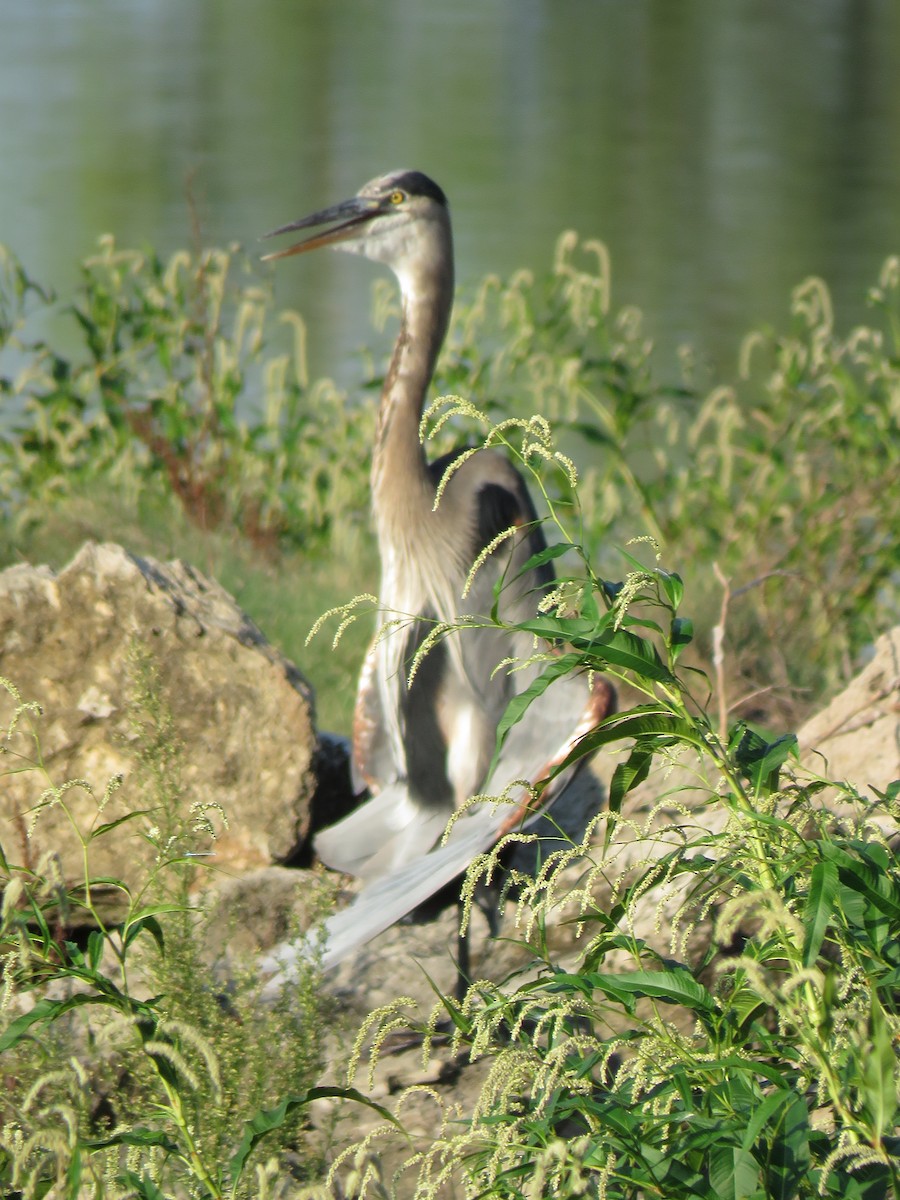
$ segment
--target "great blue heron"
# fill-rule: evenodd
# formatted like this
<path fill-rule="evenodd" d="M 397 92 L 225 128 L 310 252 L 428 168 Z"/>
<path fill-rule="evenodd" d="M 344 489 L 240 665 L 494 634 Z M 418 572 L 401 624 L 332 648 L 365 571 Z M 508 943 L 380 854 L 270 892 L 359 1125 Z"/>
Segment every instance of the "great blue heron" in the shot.
<path fill-rule="evenodd" d="M 549 566 L 524 567 L 545 542 L 522 477 L 503 454 L 483 449 L 465 460 L 449 478 L 437 506 L 436 489 L 455 454 L 428 463 L 419 437 L 425 395 L 450 321 L 454 282 L 452 235 L 447 199 L 439 186 L 419 171 L 397 171 L 372 180 L 350 199 L 275 230 L 272 236 L 311 228 L 319 231 L 267 258 L 282 258 L 325 246 L 362 254 L 391 268 L 399 281 L 402 299 L 401 325 L 381 395 L 371 472 L 372 502 L 381 562 L 380 621 L 401 621 L 376 637 L 362 670 L 354 720 L 353 765 L 355 778 L 374 797 L 315 839 L 317 854 L 329 866 L 361 877 L 366 885 L 352 906 L 327 922 L 326 966 L 404 915 L 464 870 L 474 856 L 524 820 L 528 807 L 481 805 L 456 821 L 448 843 L 435 847 L 453 812 L 484 787 L 495 744 L 497 725 L 509 702 L 542 668 L 538 665 L 511 672 L 509 661 L 525 662 L 535 654 L 532 637 L 486 622 L 439 640 L 423 658 L 410 685 L 407 681 L 411 662 L 436 622 L 453 623 L 462 612 L 486 616 L 493 609 L 495 584 L 501 583 L 500 614 L 506 623 L 533 617 L 553 575 Z M 612 708 L 613 690 L 601 680 L 590 690 L 582 678 L 557 681 L 513 729 L 487 786 L 496 796 L 515 780 L 542 782 L 579 736 Z M 517 532 L 487 556 L 463 602 L 462 594 L 473 563 L 500 533 L 517 526 Z M 557 777 L 542 793 L 543 807 L 560 791 L 565 780 Z"/>

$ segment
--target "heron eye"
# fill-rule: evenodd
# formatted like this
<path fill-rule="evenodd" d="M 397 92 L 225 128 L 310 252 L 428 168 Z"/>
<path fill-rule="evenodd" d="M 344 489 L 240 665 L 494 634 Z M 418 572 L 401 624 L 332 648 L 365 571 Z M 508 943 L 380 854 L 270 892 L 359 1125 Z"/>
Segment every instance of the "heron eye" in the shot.
<path fill-rule="evenodd" d="M 389 200 L 391 204 L 397 205 L 401 203 L 405 200 L 405 192 L 397 190 L 390 194 Z"/>

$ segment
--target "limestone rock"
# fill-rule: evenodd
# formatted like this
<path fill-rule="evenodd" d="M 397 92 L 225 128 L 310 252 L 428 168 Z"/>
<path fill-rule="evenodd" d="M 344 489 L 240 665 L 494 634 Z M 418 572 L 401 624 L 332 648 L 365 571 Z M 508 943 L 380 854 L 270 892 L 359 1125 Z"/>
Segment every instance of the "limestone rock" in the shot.
<path fill-rule="evenodd" d="M 861 791 L 872 788 L 884 791 L 893 780 L 900 779 L 900 625 L 877 639 L 870 662 L 825 709 L 807 722 L 798 735 L 803 760 L 814 770 L 836 781 L 848 781 Z"/>
<path fill-rule="evenodd" d="M 138 883 L 157 854 L 143 835 L 151 826 L 166 827 L 158 796 L 141 767 L 142 728 L 153 723 L 134 698 L 141 655 L 158 670 L 160 698 L 172 715 L 172 741 L 181 748 L 163 784 L 184 817 L 207 811 L 219 834 L 214 844 L 199 821 L 193 851 L 215 853 L 208 861 L 231 872 L 259 868 L 291 857 L 308 833 L 315 747 L 311 690 L 294 666 L 277 651 L 221 587 L 183 562 L 164 563 L 131 555 L 117 545 L 87 543 L 61 572 L 20 564 L 0 573 L 0 674 L 13 684 L 24 702 L 38 702 L 43 714 L 22 711 L 0 764 L 0 840 L 10 861 L 33 867 L 52 851 L 67 881 L 82 879 L 81 848 L 60 802 L 33 812 L 46 788 L 84 779 L 90 787 L 70 786 L 61 797 L 81 834 L 136 810 L 150 810 L 93 840 L 90 847 L 90 872 Z M 6 732 L 16 707 L 13 695 L 0 688 L 0 731 Z M 36 757 L 30 727 L 38 734 L 44 769 L 18 770 Z M 122 783 L 97 813 L 109 780 L 117 775 Z"/>

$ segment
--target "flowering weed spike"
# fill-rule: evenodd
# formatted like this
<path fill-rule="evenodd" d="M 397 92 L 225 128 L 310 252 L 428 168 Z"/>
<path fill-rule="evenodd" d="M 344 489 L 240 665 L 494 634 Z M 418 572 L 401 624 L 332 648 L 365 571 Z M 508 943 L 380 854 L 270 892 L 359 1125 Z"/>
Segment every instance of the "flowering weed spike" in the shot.
<path fill-rule="evenodd" d="M 478 571 L 502 543 L 516 536 L 519 531 L 518 527 L 513 525 L 497 534 L 480 552 L 469 571 L 461 594 L 463 599 L 467 598 L 473 584 Z"/>
<path fill-rule="evenodd" d="M 339 635 L 359 614 L 354 611 L 363 604 L 378 605 L 378 597 L 367 592 L 356 596 L 344 604 L 331 608 L 318 617 L 306 637 L 304 644 L 308 646 L 328 621 L 334 617 L 339 616 L 343 619 L 338 634 L 335 638 L 335 644 L 338 640 Z"/>

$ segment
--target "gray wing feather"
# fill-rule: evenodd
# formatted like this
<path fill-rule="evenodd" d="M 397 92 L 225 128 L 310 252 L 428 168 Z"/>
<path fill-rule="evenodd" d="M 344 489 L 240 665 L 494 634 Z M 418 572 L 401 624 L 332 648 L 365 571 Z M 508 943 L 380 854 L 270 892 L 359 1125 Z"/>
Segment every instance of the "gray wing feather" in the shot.
<path fill-rule="evenodd" d="M 314 839 L 314 847 L 319 858 L 329 867 L 366 879 L 375 878 L 393 870 L 411 858 L 426 855 L 444 830 L 448 819 L 445 811 L 429 810 L 413 804 L 403 783 L 397 783 L 386 787 L 339 822 L 319 832 Z"/>
<path fill-rule="evenodd" d="M 557 681 L 531 704 L 522 720 L 511 729 L 488 787 L 496 795 L 509 788 L 511 803 L 482 802 L 456 820 L 445 843 L 401 861 L 398 857 L 389 873 L 366 885 L 347 908 L 330 917 L 298 943 L 277 946 L 262 964 L 263 971 L 275 973 L 266 988 L 270 995 L 292 977 L 299 961 L 313 962 L 321 953 L 321 966 L 327 971 L 401 918 L 467 869 L 477 855 L 488 850 L 505 831 L 530 824 L 557 801 L 575 772 L 573 767 L 557 775 L 546 785 L 538 808 L 531 809 L 530 796 L 513 787 L 515 780 L 541 781 L 563 760 L 580 736 L 612 708 L 612 689 L 601 680 L 589 691 L 583 677 L 567 676 Z M 441 828 L 423 831 L 430 847 L 443 830 L 445 819 L 433 813 Z M 375 814 L 380 796 L 336 826 L 337 830 L 369 807 Z M 396 806 L 398 799 L 396 793 L 388 801 Z"/>

